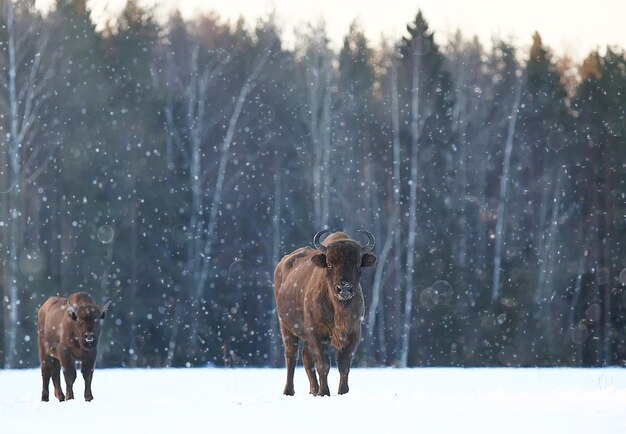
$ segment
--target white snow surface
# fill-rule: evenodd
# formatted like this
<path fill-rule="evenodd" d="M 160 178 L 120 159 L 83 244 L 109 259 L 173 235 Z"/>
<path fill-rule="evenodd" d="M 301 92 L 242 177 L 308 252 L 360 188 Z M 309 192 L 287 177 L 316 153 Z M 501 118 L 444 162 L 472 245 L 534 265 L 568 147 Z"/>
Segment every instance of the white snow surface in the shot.
<path fill-rule="evenodd" d="M 616 368 L 592 369 L 544 368 L 517 369 L 511 368 L 430 368 L 408 369 L 378 368 L 353 368 L 350 375 L 350 392 L 342 396 L 337 395 L 338 375 L 335 367 L 329 374 L 332 397 L 314 397 L 309 395 L 305 372 L 300 367 L 295 374 L 296 396 L 290 397 L 281 395 L 286 374 L 284 369 L 229 368 L 197 368 L 193 369 L 96 369 L 93 382 L 94 402 L 83 401 L 83 383 L 80 374 L 74 388 L 76 400 L 58 403 L 51 390 L 50 402 L 40 402 L 41 378 L 38 370 L 0 370 L 0 433 L 12 434 L 31 433 L 217 433 L 382 433 L 624 433 L 626 429 L 626 369 Z"/>

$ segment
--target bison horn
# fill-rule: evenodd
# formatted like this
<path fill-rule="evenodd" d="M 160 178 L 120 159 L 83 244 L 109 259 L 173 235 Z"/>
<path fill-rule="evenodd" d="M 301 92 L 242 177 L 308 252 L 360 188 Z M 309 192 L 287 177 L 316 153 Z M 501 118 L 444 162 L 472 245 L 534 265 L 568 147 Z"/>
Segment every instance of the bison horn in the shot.
<path fill-rule="evenodd" d="M 313 238 L 313 244 L 315 248 L 323 253 L 325 253 L 327 249 L 326 248 L 325 246 L 320 243 L 320 237 L 326 233 L 330 233 L 332 231 L 325 229 L 318 232 L 317 232 Z"/>
<path fill-rule="evenodd" d="M 361 247 L 362 249 L 368 251 L 373 249 L 375 245 L 375 239 L 373 235 L 368 231 L 364 230 L 359 230 L 357 231 L 366 235 L 368 239 L 367 243 L 363 245 L 362 243 Z"/>
<path fill-rule="evenodd" d="M 68 301 L 67 303 L 69 311 L 70 310 L 75 316 L 77 313 L 78 308 L 72 304 L 72 303 Z"/>
<path fill-rule="evenodd" d="M 101 310 L 103 311 L 101 312 L 107 312 L 112 302 L 110 300 L 106 302 L 103 306 Z"/>

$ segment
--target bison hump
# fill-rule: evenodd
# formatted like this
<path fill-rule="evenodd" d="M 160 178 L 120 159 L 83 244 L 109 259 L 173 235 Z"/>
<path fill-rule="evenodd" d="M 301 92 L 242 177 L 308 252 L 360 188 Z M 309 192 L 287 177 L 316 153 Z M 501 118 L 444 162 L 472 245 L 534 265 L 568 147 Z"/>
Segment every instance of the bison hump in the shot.
<path fill-rule="evenodd" d="M 296 263 L 300 259 L 306 256 L 309 252 L 313 250 L 312 248 L 308 247 L 303 247 L 293 252 L 288 258 L 285 263 L 287 269 L 289 269 L 293 268 Z"/>

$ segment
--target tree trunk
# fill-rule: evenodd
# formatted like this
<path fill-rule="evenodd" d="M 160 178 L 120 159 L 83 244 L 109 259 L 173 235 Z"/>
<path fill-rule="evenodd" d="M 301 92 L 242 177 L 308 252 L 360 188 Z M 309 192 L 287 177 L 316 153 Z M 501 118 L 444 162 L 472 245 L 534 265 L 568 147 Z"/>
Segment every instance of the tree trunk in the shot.
<path fill-rule="evenodd" d="M 243 85 L 236 100 L 233 112 L 230 118 L 227 130 L 220 149 L 220 156 L 212 199 L 204 233 L 204 245 L 198 256 L 202 257 L 198 279 L 195 284 L 194 302 L 197 308 L 190 327 L 191 339 L 191 346 L 194 353 L 197 351 L 199 339 L 199 318 L 202 313 L 201 306 L 204 295 L 205 286 L 208 278 L 213 251 L 213 243 L 217 226 L 218 215 L 221 205 L 227 166 L 231 155 L 231 146 L 233 142 L 240 117 L 243 111 L 244 105 L 250 93 L 256 85 L 257 80 L 263 69 L 269 55 L 269 47 L 263 50 L 260 58 L 256 60 L 253 69 Z"/>
<path fill-rule="evenodd" d="M 282 161 L 280 152 L 275 152 L 274 157 L 274 191 L 272 213 L 272 266 L 275 266 L 281 258 L 281 221 L 282 199 Z M 271 311 L 270 326 L 270 347 L 268 351 L 270 366 L 277 367 L 282 359 L 281 354 L 281 337 L 278 325 L 278 314 L 274 305 Z M 271 291 L 273 295 L 273 285 Z"/>
<path fill-rule="evenodd" d="M 544 244 L 544 252 L 540 267 L 540 282 L 538 285 L 538 299 L 540 318 L 539 322 L 543 340 L 546 344 L 549 362 L 554 363 L 550 358 L 557 353 L 556 343 L 555 339 L 556 331 L 553 327 L 554 323 L 551 310 L 553 295 L 551 294 L 553 289 L 554 266 L 556 254 L 556 246 L 558 235 L 558 226 L 561 190 L 561 174 L 560 170 L 555 174 L 556 180 L 553 195 L 551 219 L 547 239 Z"/>
<path fill-rule="evenodd" d="M 412 103 L 410 164 L 409 199 L 408 223 L 405 278 L 405 292 L 402 341 L 399 365 L 403 367 L 407 367 L 410 344 L 410 337 L 412 325 L 412 316 L 414 285 L 415 259 L 415 246 L 417 226 L 417 200 L 418 166 L 419 130 L 420 114 L 420 98 L 421 38 L 417 37 L 414 41 L 411 99 Z"/>
<path fill-rule="evenodd" d="M 601 269 L 606 270 L 606 274 L 603 276 L 601 288 L 603 290 L 602 334 L 602 365 L 607 366 L 611 365 L 613 360 L 612 343 L 611 305 L 612 299 L 612 286 L 611 275 L 612 267 L 610 243 L 611 243 L 612 218 L 611 193 L 611 169 L 609 159 L 606 154 L 601 153 L 598 157 L 600 163 L 598 167 L 602 167 L 599 183 L 599 191 L 602 211 L 597 218 L 600 219 L 600 225 L 601 229 L 599 235 L 601 242 L 601 250 L 598 264 Z"/>
<path fill-rule="evenodd" d="M 4 358 L 5 368 L 14 368 L 17 352 L 17 336 L 19 324 L 18 306 L 19 302 L 18 280 L 20 276 L 19 257 L 22 251 L 22 239 L 24 234 L 25 210 L 24 203 L 27 186 L 36 180 L 47 166 L 53 145 L 48 145 L 45 149 L 49 156 L 37 167 L 37 157 L 44 145 L 32 143 L 38 133 L 37 125 L 40 120 L 40 113 L 48 95 L 45 91 L 52 74 L 44 74 L 42 60 L 47 52 L 47 45 L 49 38 L 48 28 L 44 26 L 37 33 L 33 30 L 38 24 L 34 17 L 24 13 L 16 14 L 16 8 L 25 8 L 24 3 L 8 1 L 1 4 L 6 20 L 6 49 L 3 53 L 3 72 L 0 76 L 2 86 L 6 91 L 4 104 L 8 110 L 6 146 L 8 155 L 4 156 L 10 178 L 10 188 L 6 195 L 6 214 L 2 216 L 6 225 L 7 249 L 8 257 L 4 264 L 4 323 Z"/>
<path fill-rule="evenodd" d="M 506 203 L 510 166 L 511 155 L 513 149 L 514 135 L 521 97 L 522 77 L 521 75 L 516 86 L 512 110 L 509 119 L 502 173 L 500 180 L 500 187 L 498 199 L 498 206 L 495 236 L 494 259 L 492 286 L 492 300 L 495 301 L 499 297 L 500 285 L 501 263 L 502 250 L 505 240 L 505 207 Z"/>
<path fill-rule="evenodd" d="M 6 7 L 7 11 L 8 51 L 8 75 L 7 79 L 8 89 L 10 126 L 10 137 L 8 138 L 10 171 L 12 175 L 12 185 L 8 195 L 8 217 L 7 221 L 8 245 L 8 265 L 5 270 L 5 292 L 6 296 L 5 329 L 5 368 L 15 368 L 16 347 L 18 320 L 18 296 L 17 281 L 19 272 L 18 263 L 18 255 L 21 248 L 21 219 L 22 209 L 20 205 L 22 192 L 22 167 L 20 143 L 18 139 L 19 135 L 19 128 L 18 93 L 16 80 L 17 76 L 15 20 L 14 7 L 8 3 Z"/>
<path fill-rule="evenodd" d="M 312 54 L 313 58 L 309 62 L 306 75 L 308 111 L 308 127 L 311 138 L 313 150 L 313 190 L 314 224 L 317 230 L 328 227 L 329 219 L 329 212 L 330 161 L 330 147 L 332 127 L 331 123 L 332 113 L 332 70 L 331 59 L 327 58 L 328 53 L 324 52 Z"/>
<path fill-rule="evenodd" d="M 400 212 L 401 201 L 400 196 L 400 167 L 401 163 L 400 156 L 399 119 L 398 85 L 397 68 L 393 58 L 390 63 L 391 87 L 391 112 L 393 136 L 393 159 L 392 163 L 393 191 L 390 216 L 388 222 L 387 232 L 384 245 L 377 263 L 372 289 L 372 297 L 367 322 L 367 339 L 368 353 L 373 357 L 371 351 L 376 324 L 376 319 L 378 315 L 378 347 L 375 351 L 386 357 L 386 349 L 384 323 L 381 318 L 387 306 L 379 307 L 381 294 L 383 288 L 382 281 L 384 269 L 390 249 L 394 249 L 394 254 L 392 266 L 394 279 L 401 275 L 401 248 L 400 235 L 401 231 Z"/>

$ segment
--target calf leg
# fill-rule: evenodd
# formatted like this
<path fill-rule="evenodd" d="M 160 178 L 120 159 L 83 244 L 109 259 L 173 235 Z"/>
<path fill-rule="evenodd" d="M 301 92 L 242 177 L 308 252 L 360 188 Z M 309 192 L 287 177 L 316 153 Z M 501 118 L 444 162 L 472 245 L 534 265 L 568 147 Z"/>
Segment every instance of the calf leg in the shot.
<path fill-rule="evenodd" d="M 280 327 L 283 340 L 285 356 L 285 361 L 287 369 L 287 379 L 283 394 L 290 396 L 294 396 L 295 392 L 293 381 L 294 374 L 298 356 L 298 344 L 299 340 L 298 337 L 291 333 L 281 322 Z"/>
<path fill-rule="evenodd" d="M 65 396 L 62 390 L 61 384 L 60 375 L 61 368 L 59 359 L 51 358 L 52 364 L 51 375 L 52 373 L 52 380 L 54 387 L 54 391 L 55 397 L 60 401 L 65 401 Z"/>
<path fill-rule="evenodd" d="M 310 394 L 317 395 L 319 390 L 319 386 L 315 370 L 315 364 L 307 343 L 305 341 L 303 352 L 303 363 L 309 380 L 310 386 Z"/>
<path fill-rule="evenodd" d="M 91 361 L 84 361 L 81 365 L 81 372 L 84 379 L 85 385 L 84 396 L 85 400 L 89 402 L 89 401 L 93 400 L 93 396 L 91 386 L 95 363 Z"/>
<path fill-rule="evenodd" d="M 74 399 L 73 389 L 73 385 L 76 379 L 76 372 L 75 363 L 72 357 L 65 356 L 61 356 L 61 365 L 63 369 L 64 377 L 66 385 L 66 399 L 69 400 Z"/>
<path fill-rule="evenodd" d="M 345 348 L 337 351 L 337 364 L 340 376 L 340 380 L 338 392 L 340 394 L 344 394 L 349 391 L 348 382 L 348 377 L 352 360 L 356 346 L 356 344 L 350 344 Z"/>
<path fill-rule="evenodd" d="M 47 356 L 43 356 L 41 359 L 41 368 L 42 378 L 43 382 L 42 387 L 41 401 L 45 402 L 49 401 L 49 385 L 50 379 L 52 375 L 53 366 L 52 364 L 51 357 Z"/>

